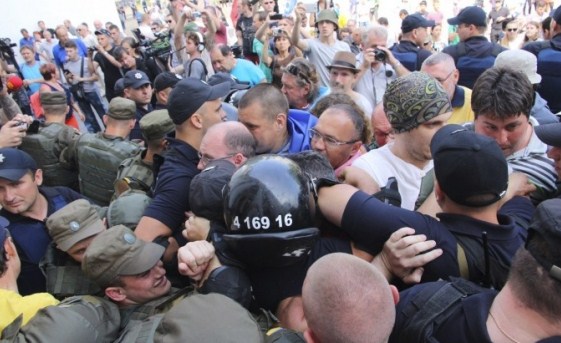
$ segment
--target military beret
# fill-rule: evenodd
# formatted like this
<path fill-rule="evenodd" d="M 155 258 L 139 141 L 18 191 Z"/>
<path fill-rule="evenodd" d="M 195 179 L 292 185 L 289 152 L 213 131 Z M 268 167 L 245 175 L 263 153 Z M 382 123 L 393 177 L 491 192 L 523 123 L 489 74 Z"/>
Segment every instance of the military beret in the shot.
<path fill-rule="evenodd" d="M 165 110 L 159 110 L 153 111 L 145 115 L 139 122 L 140 128 L 144 137 L 148 141 L 164 138 L 168 133 L 172 132 L 175 128 L 175 126 L 169 115 L 168 111 L 164 109 Z"/>

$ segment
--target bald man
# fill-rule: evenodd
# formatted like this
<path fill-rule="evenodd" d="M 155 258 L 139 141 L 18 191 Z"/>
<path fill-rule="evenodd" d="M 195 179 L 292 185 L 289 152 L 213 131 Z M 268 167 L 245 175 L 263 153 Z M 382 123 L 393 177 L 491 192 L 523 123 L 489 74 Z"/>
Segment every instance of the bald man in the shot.
<path fill-rule="evenodd" d="M 307 342 L 336 342 L 357 343 L 362 342 L 377 343 L 387 342 L 395 321 L 395 305 L 400 297 L 396 288 L 390 285 L 381 273 L 372 265 L 350 254 L 334 253 L 325 256 L 316 261 L 307 272 L 302 291 L 304 313 L 308 326 L 304 334 Z"/>
<path fill-rule="evenodd" d="M 383 104 L 381 101 L 374 109 L 373 113 L 371 117 L 371 124 L 373 136 L 373 141 L 369 148 L 372 149 L 379 148 L 383 146 L 393 139 L 392 129 L 390 124 L 384 111 Z"/>

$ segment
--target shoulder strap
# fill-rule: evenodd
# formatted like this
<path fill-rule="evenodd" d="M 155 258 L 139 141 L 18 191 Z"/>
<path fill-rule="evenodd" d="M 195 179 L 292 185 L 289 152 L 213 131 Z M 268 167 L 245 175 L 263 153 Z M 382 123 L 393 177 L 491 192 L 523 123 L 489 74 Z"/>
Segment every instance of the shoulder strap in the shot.
<path fill-rule="evenodd" d="M 469 280 L 469 275 L 470 277 L 469 271 L 466 253 L 462 246 L 458 243 L 457 244 L 457 258 L 459 267 L 460 275 L 463 279 Z"/>
<path fill-rule="evenodd" d="M 200 58 L 194 58 L 189 61 L 188 67 L 188 71 L 187 76 L 190 77 L 191 77 L 191 66 L 194 61 L 198 61 L 202 64 L 204 71 L 205 75 L 205 79 L 207 74 L 208 76 L 208 72 L 206 66 L 206 65 L 202 59 Z"/>
<path fill-rule="evenodd" d="M 81 62 L 80 77 L 82 78 L 84 74 L 84 57 L 81 58 Z"/>

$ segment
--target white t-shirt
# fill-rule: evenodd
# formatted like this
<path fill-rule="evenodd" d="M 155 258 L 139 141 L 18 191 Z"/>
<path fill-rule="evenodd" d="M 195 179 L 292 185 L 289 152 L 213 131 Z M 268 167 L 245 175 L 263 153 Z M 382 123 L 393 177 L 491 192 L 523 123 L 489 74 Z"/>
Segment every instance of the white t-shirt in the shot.
<path fill-rule="evenodd" d="M 410 210 L 414 210 L 415 203 L 419 195 L 422 178 L 433 168 L 433 163 L 432 159 L 423 170 L 401 159 L 392 153 L 390 149 L 392 143 L 389 143 L 378 149 L 372 150 L 358 158 L 352 165 L 366 171 L 376 182 L 380 187 L 384 187 L 390 177 L 395 177 L 398 184 L 398 188 L 401 198 L 401 207 Z"/>

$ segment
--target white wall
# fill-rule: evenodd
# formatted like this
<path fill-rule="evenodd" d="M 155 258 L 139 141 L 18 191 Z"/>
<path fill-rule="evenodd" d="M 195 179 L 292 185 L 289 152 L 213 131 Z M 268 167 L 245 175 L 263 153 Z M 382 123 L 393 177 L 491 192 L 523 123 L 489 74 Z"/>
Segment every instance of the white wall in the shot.
<path fill-rule="evenodd" d="M 110 21 L 120 26 L 120 23 L 114 0 L 0 0 L 0 13 L 2 17 L 0 21 L 0 38 L 9 37 L 13 43 L 18 43 L 21 36 L 20 29 L 25 28 L 31 33 L 39 28 L 37 26 L 37 21 L 44 20 L 48 28 L 54 28 L 66 19 L 70 20 L 74 26 L 85 21 L 92 30 L 93 26 L 93 20 L 98 19 L 104 23 Z M 19 46 L 13 50 L 18 53 Z"/>

